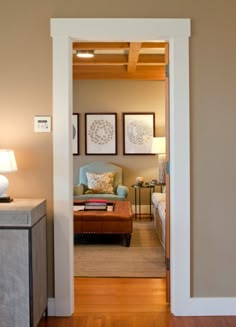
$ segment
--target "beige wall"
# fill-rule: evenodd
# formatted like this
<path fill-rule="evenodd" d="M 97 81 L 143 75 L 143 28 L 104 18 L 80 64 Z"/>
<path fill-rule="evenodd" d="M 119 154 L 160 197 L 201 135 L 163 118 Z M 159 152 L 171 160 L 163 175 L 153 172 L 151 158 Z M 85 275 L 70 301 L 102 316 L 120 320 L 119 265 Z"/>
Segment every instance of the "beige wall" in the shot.
<path fill-rule="evenodd" d="M 60 1 L 44 0 L 40 2 L 26 0 L 1 2 L 0 15 L 0 37 L 1 41 L 0 64 L 0 147 L 15 148 L 19 171 L 10 175 L 10 194 L 15 197 L 45 197 L 48 202 L 49 295 L 53 295 L 53 273 L 52 192 L 53 188 L 52 173 L 52 135 L 33 134 L 33 117 L 37 114 L 52 114 L 52 50 L 49 25 L 51 17 L 102 17 L 183 18 L 190 17 L 192 22 L 192 36 L 190 42 L 190 74 L 191 178 L 192 280 L 193 296 L 236 296 L 236 286 L 235 282 L 236 264 L 233 259 L 236 246 L 235 231 L 236 227 L 235 214 L 236 207 L 235 194 L 236 175 L 235 170 L 236 155 L 234 141 L 236 137 L 235 123 L 236 119 L 235 101 L 236 45 L 235 37 L 236 23 L 235 17 L 236 5 L 234 0 L 199 1 L 179 0 L 156 1 L 150 0 L 141 3 L 134 0 L 113 2 L 107 0 L 95 1 Z"/>
<path fill-rule="evenodd" d="M 79 167 L 90 162 L 97 161 L 102 161 L 111 162 L 118 165 L 123 168 L 123 184 L 129 186 L 129 199 L 134 204 L 134 191 L 130 186 L 135 183 L 135 176 L 143 176 L 146 183 L 157 177 L 158 171 L 158 159 L 156 155 L 147 156 L 143 155 L 123 155 L 123 139 L 122 112 L 155 112 L 155 136 L 164 136 L 165 132 L 165 83 L 161 81 L 110 81 L 95 81 L 74 81 L 73 98 L 74 112 L 80 112 L 80 156 L 74 156 L 74 183 L 77 184 L 79 180 Z M 109 156 L 107 155 L 99 156 L 85 155 L 85 150 L 84 113 L 91 112 L 113 112 L 117 113 L 117 140 L 118 154 Z M 147 204 L 149 200 L 149 194 L 148 190 L 143 190 L 142 194 L 143 204 Z"/>

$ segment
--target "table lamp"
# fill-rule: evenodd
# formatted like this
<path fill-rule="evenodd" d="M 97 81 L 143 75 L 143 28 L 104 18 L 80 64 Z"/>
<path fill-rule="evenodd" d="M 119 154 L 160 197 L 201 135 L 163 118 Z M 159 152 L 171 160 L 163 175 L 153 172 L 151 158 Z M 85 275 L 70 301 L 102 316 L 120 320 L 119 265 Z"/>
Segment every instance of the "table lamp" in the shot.
<path fill-rule="evenodd" d="M 17 171 L 17 166 L 15 158 L 14 151 L 9 149 L 0 149 L 0 173 L 7 173 Z M 10 202 L 14 200 L 9 196 L 5 193 L 9 185 L 9 181 L 8 180 L 5 176 L 1 175 L 0 176 L 0 203 L 3 202 Z"/>
<path fill-rule="evenodd" d="M 158 154 L 158 163 L 159 183 L 164 184 L 165 184 L 165 162 L 166 144 L 166 138 L 164 137 L 153 137 L 152 144 L 152 153 Z"/>

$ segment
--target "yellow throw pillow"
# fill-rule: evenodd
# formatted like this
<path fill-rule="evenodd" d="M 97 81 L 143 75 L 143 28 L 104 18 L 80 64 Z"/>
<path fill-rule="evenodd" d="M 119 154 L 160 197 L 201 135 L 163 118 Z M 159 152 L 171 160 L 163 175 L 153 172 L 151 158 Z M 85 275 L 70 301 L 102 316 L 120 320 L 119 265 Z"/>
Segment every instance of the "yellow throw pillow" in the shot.
<path fill-rule="evenodd" d="M 115 173 L 114 172 L 110 172 L 99 174 L 92 173 L 88 172 L 86 172 L 86 174 L 88 181 L 88 186 L 89 190 L 85 193 L 97 193 L 110 194 L 114 194 L 114 190 L 113 186 Z"/>

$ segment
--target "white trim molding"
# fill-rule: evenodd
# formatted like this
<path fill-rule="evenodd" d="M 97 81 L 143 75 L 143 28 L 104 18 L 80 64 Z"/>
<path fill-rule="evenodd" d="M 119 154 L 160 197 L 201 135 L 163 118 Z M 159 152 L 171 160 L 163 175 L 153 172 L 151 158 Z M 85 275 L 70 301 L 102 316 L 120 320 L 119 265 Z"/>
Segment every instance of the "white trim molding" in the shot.
<path fill-rule="evenodd" d="M 72 45 L 73 40 L 94 41 L 137 41 L 141 42 L 163 40 L 169 42 L 170 54 L 170 155 L 171 232 L 171 312 L 176 315 L 215 315 L 236 314 L 235 298 L 208 299 L 204 298 L 191 298 L 190 293 L 190 142 L 189 109 L 189 53 L 190 19 L 128 19 L 51 19 L 51 35 L 53 39 L 53 123 L 54 137 L 53 141 L 54 157 L 54 225 L 55 253 L 55 316 L 68 316 L 72 314 L 74 309 L 73 276 L 73 223 L 72 200 L 72 164 L 71 145 L 72 135 L 71 131 L 72 95 Z"/>
<path fill-rule="evenodd" d="M 74 312 L 73 274 L 73 221 L 72 196 L 73 182 L 72 139 L 72 65 L 72 49 L 70 37 L 54 37 L 53 40 L 53 160 L 54 213 L 54 234 L 55 292 L 55 316 L 69 316 Z"/>
<path fill-rule="evenodd" d="M 48 298 L 48 315 L 51 316 L 55 316 L 55 298 Z"/>

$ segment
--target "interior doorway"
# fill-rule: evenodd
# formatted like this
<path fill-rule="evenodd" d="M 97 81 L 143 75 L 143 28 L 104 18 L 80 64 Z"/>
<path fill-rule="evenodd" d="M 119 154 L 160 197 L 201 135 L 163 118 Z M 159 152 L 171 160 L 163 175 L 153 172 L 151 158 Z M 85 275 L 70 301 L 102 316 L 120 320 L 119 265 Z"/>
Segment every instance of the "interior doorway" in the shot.
<path fill-rule="evenodd" d="M 189 128 L 189 94 L 188 39 L 190 35 L 190 21 L 186 19 L 51 19 L 51 31 L 53 38 L 53 119 L 54 138 L 53 143 L 54 169 L 54 223 L 55 257 L 55 293 L 54 314 L 60 316 L 67 316 L 73 314 L 73 239 L 72 184 L 72 156 L 71 139 L 72 133 L 71 129 L 72 103 L 71 42 L 78 39 L 103 41 L 126 40 L 142 41 L 151 40 L 167 40 L 170 46 L 170 166 L 171 182 L 170 186 L 171 196 L 171 216 L 173 220 L 171 227 L 171 255 L 172 259 L 171 266 L 171 311 L 175 314 L 185 311 L 186 303 L 190 298 L 190 195 Z"/>
<path fill-rule="evenodd" d="M 144 176 L 146 183 L 158 177 L 157 165 L 158 159 L 156 155 L 124 155 L 123 137 L 122 115 L 124 111 L 147 113 L 151 112 L 154 117 L 154 136 L 164 136 L 165 130 L 165 63 L 166 42 L 150 42 L 146 43 L 130 42 L 76 42 L 72 43 L 73 49 L 73 114 L 79 114 L 80 120 L 80 156 L 73 156 L 74 180 L 74 186 L 81 182 L 79 175 L 80 167 L 96 161 L 105 161 L 116 165 L 122 168 L 123 184 L 129 187 L 128 199 L 133 205 L 133 212 L 135 212 L 134 204 L 135 194 L 138 190 L 130 185 L 134 185 L 136 176 Z M 142 218 L 135 217 L 133 224 L 133 231 L 129 251 L 121 247 L 122 242 L 117 235 L 110 236 L 88 235 L 81 237 L 75 234 L 74 255 L 74 268 L 75 276 L 101 277 L 147 277 L 160 278 L 166 276 L 165 267 L 165 257 L 164 250 L 156 232 L 156 225 L 154 221 L 150 221 L 150 208 L 149 203 L 152 192 L 161 192 L 161 186 L 157 186 L 152 190 L 143 187 L 141 194 Z M 97 157 L 86 155 L 86 140 L 90 136 L 85 137 L 85 118 L 90 112 L 99 114 L 105 112 L 110 113 L 111 111 L 116 113 L 118 123 L 116 137 L 118 150 L 116 156 L 101 156 Z M 127 68 L 131 61 L 133 47 L 138 53 L 136 66 L 130 74 Z M 78 58 L 76 54 L 82 51 L 93 51 L 95 57 L 91 59 Z M 104 264 L 104 257 L 110 257 L 109 264 Z M 99 256 L 94 254 L 99 252 Z"/>

